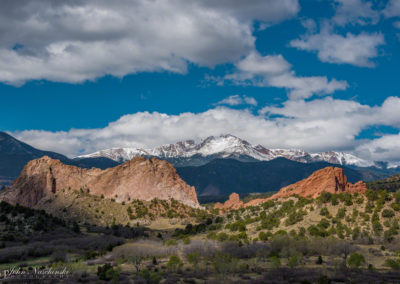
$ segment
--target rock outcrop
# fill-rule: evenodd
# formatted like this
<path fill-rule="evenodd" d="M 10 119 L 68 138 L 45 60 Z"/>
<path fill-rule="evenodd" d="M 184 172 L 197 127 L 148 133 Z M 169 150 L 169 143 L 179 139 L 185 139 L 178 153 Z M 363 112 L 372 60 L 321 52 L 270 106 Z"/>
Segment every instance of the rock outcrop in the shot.
<path fill-rule="evenodd" d="M 327 167 L 317 171 L 307 178 L 300 181 L 294 184 L 285 187 L 271 197 L 269 198 L 282 198 L 290 196 L 295 194 L 304 197 L 311 198 L 315 198 L 321 195 L 322 192 L 337 193 L 343 193 L 347 192 L 352 194 L 357 193 L 364 193 L 367 189 L 365 182 L 360 181 L 354 184 L 348 182 L 346 177 L 343 172 L 343 168 L 331 167 Z"/>
<path fill-rule="evenodd" d="M 240 201 L 238 195 L 234 200 L 235 208 L 232 206 L 228 207 L 233 201 L 227 200 L 224 205 L 221 204 L 216 204 L 215 209 L 237 209 L 243 206 L 243 207 L 254 206 L 265 202 L 272 199 L 285 198 L 296 195 L 308 198 L 315 198 L 319 196 L 324 192 L 335 193 L 343 193 L 347 192 L 352 194 L 357 193 L 364 193 L 367 189 L 365 182 L 360 181 L 354 184 L 348 182 L 342 168 L 332 167 L 327 167 L 315 172 L 307 178 L 300 181 L 294 184 L 281 188 L 279 192 L 266 199 L 254 199 L 244 204 Z M 228 201 L 228 206 L 224 206 Z"/>
<path fill-rule="evenodd" d="M 174 167 L 166 161 L 159 160 L 155 158 L 149 159 L 138 157 L 118 166 L 104 170 L 93 168 L 89 170 L 72 166 L 66 165 L 57 160 L 45 156 L 41 158 L 31 161 L 25 166 L 20 175 L 12 184 L 10 188 L 0 192 L 0 199 L 9 202 L 13 204 L 18 203 L 26 206 L 33 207 L 42 200 L 57 194 L 62 194 L 62 190 L 81 190 L 88 193 L 106 198 L 113 198 L 118 202 L 128 202 L 134 199 L 144 200 L 148 201 L 156 198 L 165 200 L 174 199 L 186 205 L 196 208 L 200 207 L 194 187 L 187 185 L 178 175 Z"/>
<path fill-rule="evenodd" d="M 229 199 L 222 204 L 223 203 L 218 202 L 214 205 L 214 209 L 224 210 L 231 209 L 238 209 L 242 207 L 243 206 L 243 202 L 240 199 L 239 195 L 236 193 L 232 193 L 229 197 Z"/>

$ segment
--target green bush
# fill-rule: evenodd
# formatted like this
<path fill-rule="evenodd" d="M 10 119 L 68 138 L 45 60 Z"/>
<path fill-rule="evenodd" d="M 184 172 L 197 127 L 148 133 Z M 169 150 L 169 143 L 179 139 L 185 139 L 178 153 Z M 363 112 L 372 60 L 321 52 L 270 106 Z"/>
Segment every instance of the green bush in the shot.
<path fill-rule="evenodd" d="M 115 282 L 119 280 L 120 276 L 120 275 L 119 271 L 114 269 L 111 265 L 107 263 L 102 266 L 99 266 L 97 272 L 97 274 L 100 280 L 110 281 L 111 280 Z"/>
<path fill-rule="evenodd" d="M 400 260 L 390 259 L 386 259 L 385 261 L 385 265 L 389 267 L 394 270 L 400 270 Z"/>
<path fill-rule="evenodd" d="M 272 258 L 271 256 L 269 260 L 271 267 L 271 268 L 276 269 L 280 267 L 281 267 L 281 261 L 279 257 L 277 256 L 272 256 Z"/>
<path fill-rule="evenodd" d="M 167 268 L 171 271 L 177 272 L 175 271 L 177 271 L 183 266 L 183 262 L 182 261 L 178 256 L 174 255 L 172 255 L 169 260 L 167 264 Z"/>
<path fill-rule="evenodd" d="M 394 214 L 393 210 L 388 209 L 384 209 L 382 212 L 382 217 L 386 218 L 390 218 L 395 216 L 395 212 Z"/>
<path fill-rule="evenodd" d="M 263 241 L 267 241 L 269 236 L 266 232 L 261 231 L 258 236 L 259 240 Z"/>
<path fill-rule="evenodd" d="M 358 268 L 363 264 L 365 263 L 365 259 L 363 255 L 358 253 L 354 253 L 350 255 L 347 262 L 350 267 L 353 268 Z"/>
<path fill-rule="evenodd" d="M 189 263 L 193 265 L 195 269 L 196 269 L 201 260 L 201 256 L 199 252 L 195 251 L 196 252 L 193 252 L 187 255 L 187 259 Z"/>
<path fill-rule="evenodd" d="M 294 267 L 298 266 L 299 262 L 299 260 L 297 256 L 293 256 L 289 258 L 288 265 L 290 268 L 294 268 Z"/>
<path fill-rule="evenodd" d="M 321 216 L 330 216 L 330 214 L 327 208 L 326 207 L 322 207 L 324 208 L 321 208 L 320 213 Z"/>
<path fill-rule="evenodd" d="M 343 206 L 342 208 L 339 208 L 337 214 L 336 213 L 336 218 L 343 219 L 346 215 L 346 210 Z"/>
<path fill-rule="evenodd" d="M 318 228 L 319 227 L 323 229 L 325 229 L 329 228 L 330 224 L 330 223 L 327 219 L 323 218 L 318 224 Z"/>

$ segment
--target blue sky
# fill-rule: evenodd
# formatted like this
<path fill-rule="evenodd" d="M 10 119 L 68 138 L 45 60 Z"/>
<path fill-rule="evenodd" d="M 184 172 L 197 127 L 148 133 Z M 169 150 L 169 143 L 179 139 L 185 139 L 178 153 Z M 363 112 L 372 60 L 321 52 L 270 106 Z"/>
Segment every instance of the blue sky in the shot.
<path fill-rule="evenodd" d="M 340 150 L 353 153 L 366 159 L 400 162 L 400 91 L 398 67 L 400 63 L 400 0 L 380 1 L 346 0 L 328 1 L 241 1 L 237 0 L 171 1 L 78 1 L 68 4 L 41 0 L 17 5 L 12 2 L 3 4 L 0 20 L 0 89 L 2 116 L 0 128 L 39 148 L 56 151 L 72 156 L 112 147 L 149 147 L 191 138 L 200 139 L 209 135 L 234 134 L 253 143 L 273 148 L 300 148 L 310 151 Z"/>

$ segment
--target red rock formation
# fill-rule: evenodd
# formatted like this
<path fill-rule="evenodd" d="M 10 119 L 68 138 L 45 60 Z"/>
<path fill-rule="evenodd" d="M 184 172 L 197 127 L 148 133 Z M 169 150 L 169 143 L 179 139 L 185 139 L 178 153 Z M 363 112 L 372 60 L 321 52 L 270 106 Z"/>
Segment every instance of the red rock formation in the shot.
<path fill-rule="evenodd" d="M 303 197 L 308 197 L 315 198 L 319 196 L 322 192 L 337 193 L 342 193 L 347 192 L 352 193 L 365 193 L 366 189 L 366 185 L 364 182 L 360 181 L 355 184 L 349 183 L 347 182 L 347 178 L 344 174 L 342 168 L 332 167 L 327 167 L 317 171 L 307 178 L 296 183 L 292 185 L 287 186 L 283 188 L 276 194 L 270 198 L 278 198 L 287 197 L 296 194 Z"/>
<path fill-rule="evenodd" d="M 232 193 L 229 197 L 229 199 L 223 204 L 218 202 L 214 205 L 214 209 L 224 210 L 231 209 L 238 209 L 242 207 L 244 202 L 240 201 L 239 195 L 236 193 Z"/>
<path fill-rule="evenodd" d="M 321 195 L 322 192 L 337 193 L 341 193 L 348 192 L 352 194 L 357 193 L 364 193 L 367 189 L 365 182 L 360 181 L 354 184 L 347 182 L 347 178 L 344 174 L 342 168 L 332 167 L 327 167 L 315 172 L 307 178 L 296 183 L 283 188 L 277 193 L 266 199 L 255 199 L 245 204 L 245 207 L 260 204 L 271 199 L 284 198 L 294 195 L 310 198 L 315 198 Z"/>
<path fill-rule="evenodd" d="M 0 192 L 0 200 L 4 200 L 13 204 L 17 203 L 27 206 L 33 206 L 43 199 L 59 193 L 63 190 L 79 190 L 81 189 L 94 195 L 104 195 L 105 198 L 114 198 L 117 202 L 128 201 L 134 199 L 146 200 L 148 201 L 155 198 L 167 200 L 172 198 L 186 205 L 197 208 L 200 207 L 194 187 L 187 185 L 178 175 L 174 167 L 166 161 L 159 160 L 155 158 L 149 159 L 141 157 L 135 158 L 116 167 L 103 170 L 93 168 L 89 170 L 63 164 L 61 161 L 45 157 L 31 161 L 26 165 L 20 175 L 13 183 L 9 189 Z"/>
<path fill-rule="evenodd" d="M 322 192 L 337 193 L 341 193 L 348 192 L 352 194 L 357 193 L 364 193 L 367 189 L 365 182 L 360 181 L 354 184 L 347 182 L 347 178 L 344 174 L 342 168 L 330 167 L 325 168 L 315 172 L 307 178 L 296 183 L 282 188 L 279 192 L 268 198 L 264 199 L 255 199 L 243 204 L 243 202 L 239 200 L 239 196 L 234 192 L 224 204 L 216 203 L 214 208 L 219 209 L 237 209 L 241 207 L 246 207 L 258 205 L 272 199 L 291 197 L 289 196 L 296 195 L 309 198 L 315 198 L 321 195 Z"/>

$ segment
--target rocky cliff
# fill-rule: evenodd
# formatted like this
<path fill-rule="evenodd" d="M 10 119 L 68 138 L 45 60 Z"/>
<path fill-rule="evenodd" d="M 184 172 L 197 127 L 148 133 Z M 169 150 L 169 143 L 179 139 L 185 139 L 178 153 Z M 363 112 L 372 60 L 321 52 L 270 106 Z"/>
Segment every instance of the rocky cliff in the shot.
<path fill-rule="evenodd" d="M 156 198 L 165 200 L 174 199 L 186 205 L 196 208 L 200 207 L 194 187 L 187 185 L 178 175 L 174 167 L 166 161 L 162 161 L 155 158 L 149 159 L 138 157 L 118 166 L 104 170 L 93 168 L 89 170 L 72 166 L 66 165 L 59 161 L 46 156 L 32 161 L 26 165 L 20 175 L 12 184 L 10 188 L 4 191 L 0 192 L 0 199 L 14 204 L 18 203 L 22 205 L 33 207 L 40 202 L 46 199 L 50 199 L 54 195 L 61 194 L 66 190 L 79 190 L 93 195 L 104 196 L 104 198 L 112 198 L 119 202 L 128 202 L 134 199 L 144 200 L 148 201 Z"/>
<path fill-rule="evenodd" d="M 289 196 L 296 195 L 308 198 L 315 198 L 321 195 L 322 192 L 337 193 L 343 193 L 347 192 L 352 194 L 357 193 L 364 193 L 367 189 L 366 184 L 361 181 L 354 184 L 348 182 L 342 168 L 332 167 L 326 167 L 326 168 L 316 171 L 307 178 L 300 181 L 294 184 L 281 188 L 279 192 L 266 199 L 254 199 L 244 204 L 239 202 L 237 199 L 228 200 L 225 204 L 216 204 L 215 208 L 218 209 L 229 209 L 227 208 L 236 209 L 243 206 L 245 207 L 257 205 L 272 199 L 291 197 Z M 234 202 L 235 206 L 230 205 Z"/>
<path fill-rule="evenodd" d="M 365 193 L 367 188 L 365 183 L 361 181 L 354 184 L 348 182 L 346 177 L 343 172 L 343 168 L 331 167 L 327 167 L 317 171 L 307 178 L 296 183 L 283 188 L 277 193 L 270 198 L 278 198 L 287 197 L 295 194 L 303 197 L 314 198 L 318 197 L 322 192 L 337 193 L 343 193 L 347 192 L 352 194 L 356 193 Z"/>

